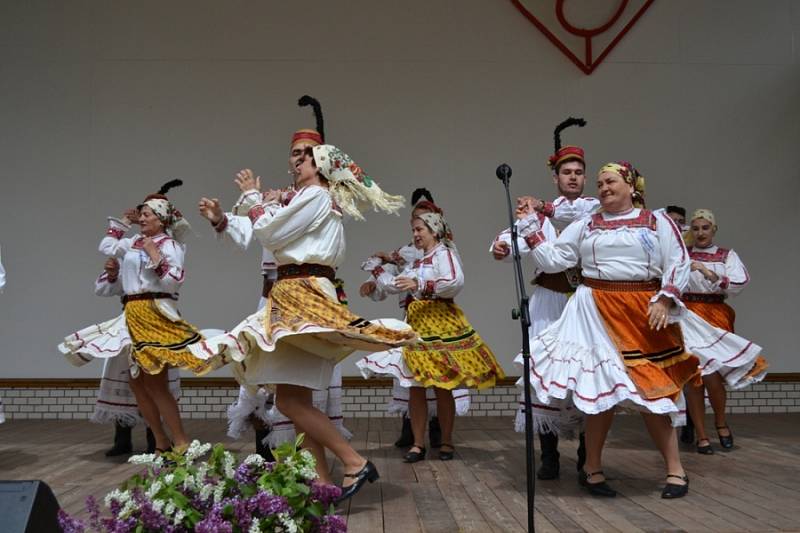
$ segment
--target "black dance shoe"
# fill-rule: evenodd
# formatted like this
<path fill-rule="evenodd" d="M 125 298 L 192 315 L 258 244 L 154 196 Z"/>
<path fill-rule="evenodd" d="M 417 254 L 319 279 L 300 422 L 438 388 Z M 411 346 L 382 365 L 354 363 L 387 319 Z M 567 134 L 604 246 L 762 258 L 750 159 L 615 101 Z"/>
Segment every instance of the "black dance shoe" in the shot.
<path fill-rule="evenodd" d="M 441 447 L 442 443 L 442 436 L 441 429 L 438 417 L 432 417 L 429 423 L 429 439 L 431 448 L 437 448 Z"/>
<path fill-rule="evenodd" d="M 579 438 L 579 445 L 577 451 L 577 460 L 576 467 L 578 472 L 582 471 L 586 460 L 585 434 L 586 433 L 580 433 Z"/>
<path fill-rule="evenodd" d="M 681 428 L 680 437 L 680 442 L 687 444 L 691 444 L 695 441 L 694 432 L 694 425 L 691 418 L 687 416 L 686 425 Z"/>
<path fill-rule="evenodd" d="M 732 431 L 730 429 L 727 425 L 723 426 L 717 426 L 717 430 L 720 444 L 724 449 L 729 449 L 733 448 L 734 442 Z M 730 435 L 724 436 L 719 434 L 719 429 L 727 429 Z"/>
<path fill-rule="evenodd" d="M 712 447 L 709 442 L 701 447 L 699 439 L 696 444 L 696 447 L 697 453 L 705 455 L 710 455 L 714 454 L 713 448 Z M 708 440 L 706 439 L 702 439 L 706 441 Z"/>
<path fill-rule="evenodd" d="M 115 427 L 114 442 L 112 447 L 104 453 L 106 457 L 112 457 L 129 454 L 132 454 L 132 428 L 129 426 L 124 426 L 116 422 Z"/>
<path fill-rule="evenodd" d="M 358 492 L 364 484 L 364 483 L 368 481 L 372 483 L 379 479 L 379 473 L 372 462 L 368 460 L 364 467 L 358 472 L 354 474 L 344 474 L 344 477 L 354 478 L 355 482 L 351 485 L 347 487 L 342 487 L 342 493 L 335 503 L 338 504 L 350 498 Z"/>
<path fill-rule="evenodd" d="M 439 459 L 443 461 L 448 461 L 453 460 L 454 456 L 454 451 L 455 451 L 454 447 L 450 444 L 443 443 L 440 447 L 441 447 L 439 454 Z M 446 447 L 448 450 L 443 449 Z"/>
<path fill-rule="evenodd" d="M 257 454 L 262 457 L 265 461 L 270 462 L 274 462 L 275 460 L 270 447 L 263 442 L 270 432 L 270 429 L 256 429 L 255 432 L 255 449 Z"/>
<path fill-rule="evenodd" d="M 598 471 L 588 474 L 583 469 L 579 474 L 579 481 L 580 485 L 587 489 L 591 495 L 601 497 L 616 497 L 617 492 L 609 486 L 605 480 L 595 483 L 590 483 L 589 480 L 593 475 L 603 474 L 603 471 Z"/>
<path fill-rule="evenodd" d="M 404 456 L 404 463 L 415 463 L 424 460 L 426 455 L 426 448 L 422 446 L 413 445 L 412 448 L 416 447 L 421 451 L 415 452 L 417 451 L 408 451 Z"/>
<path fill-rule="evenodd" d="M 539 468 L 536 473 L 538 479 L 543 480 L 551 480 L 558 479 L 560 475 L 560 464 L 557 457 L 549 457 L 547 458 L 543 457 Z"/>
<path fill-rule="evenodd" d="M 536 477 L 541 480 L 552 480 L 559 478 L 560 464 L 560 455 L 558 451 L 558 436 L 554 433 L 539 433 L 539 437 L 541 449 L 541 464 Z"/>
<path fill-rule="evenodd" d="M 394 446 L 400 448 L 407 447 L 413 445 L 414 439 L 410 420 L 407 416 L 403 416 L 402 421 L 402 427 L 400 437 L 395 441 Z"/>
<path fill-rule="evenodd" d="M 686 483 L 682 485 L 674 484 L 667 482 L 662 491 L 661 496 L 664 499 L 674 499 L 684 497 L 688 492 L 688 488 L 689 480 L 688 476 L 683 476 L 668 474 L 666 478 L 675 478 L 683 480 Z"/>

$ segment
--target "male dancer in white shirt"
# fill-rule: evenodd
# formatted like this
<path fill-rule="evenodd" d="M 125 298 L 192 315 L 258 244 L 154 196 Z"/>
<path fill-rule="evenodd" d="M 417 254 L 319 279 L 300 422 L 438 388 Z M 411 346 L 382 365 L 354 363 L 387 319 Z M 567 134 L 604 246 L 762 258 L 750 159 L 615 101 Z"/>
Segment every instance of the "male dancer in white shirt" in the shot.
<path fill-rule="evenodd" d="M 582 148 L 575 146 L 561 146 L 560 131 L 573 125 L 584 126 L 585 120 L 569 118 L 555 128 L 555 151 L 548 161 L 548 165 L 554 172 L 553 181 L 561 195 L 552 202 L 547 202 L 528 195 L 517 200 L 517 217 L 520 221 L 534 212 L 538 213 L 543 230 L 552 240 L 572 222 L 592 213 L 599 205 L 598 199 L 582 196 L 585 180 L 585 154 Z M 532 405 L 534 428 L 539 435 L 542 463 L 537 473 L 537 478 L 545 480 L 559 478 L 559 467 L 558 436 L 572 435 L 578 428 L 580 442 L 578 451 L 577 466 L 579 472 L 585 460 L 585 451 L 581 413 L 567 402 L 544 405 L 534 401 Z M 547 274 L 535 268 L 535 286 L 529 305 L 531 320 L 529 337 L 535 336 L 560 317 L 569 297 L 580 280 L 579 269 L 572 269 L 556 274 Z M 510 260 L 510 229 L 500 233 L 493 242 L 491 252 L 496 260 Z M 522 394 L 514 428 L 519 432 L 524 431 L 524 397 Z M 523 238 L 517 238 L 521 253 L 527 252 L 529 248 Z"/>

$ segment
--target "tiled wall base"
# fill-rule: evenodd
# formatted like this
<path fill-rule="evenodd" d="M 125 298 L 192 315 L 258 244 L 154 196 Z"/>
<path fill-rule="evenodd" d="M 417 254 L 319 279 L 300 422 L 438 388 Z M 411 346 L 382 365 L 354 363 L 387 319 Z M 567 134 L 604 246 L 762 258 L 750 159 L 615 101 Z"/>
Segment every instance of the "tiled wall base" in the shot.
<path fill-rule="evenodd" d="M 91 417 L 97 392 L 96 388 L 40 388 L 6 387 L 0 389 L 0 395 L 7 420 L 22 419 L 84 419 Z M 742 391 L 729 392 L 728 410 L 733 413 L 777 413 L 800 412 L 800 382 L 762 382 Z M 236 387 L 224 386 L 220 387 L 185 387 L 180 403 L 181 411 L 186 418 L 214 419 L 224 418 L 227 407 L 237 399 L 238 391 Z M 387 387 L 346 387 L 343 391 L 343 409 L 345 418 L 387 417 L 386 407 L 391 396 L 391 389 Z M 514 416 L 518 403 L 519 388 L 512 386 L 501 386 L 491 389 L 472 392 L 469 416 Z"/>

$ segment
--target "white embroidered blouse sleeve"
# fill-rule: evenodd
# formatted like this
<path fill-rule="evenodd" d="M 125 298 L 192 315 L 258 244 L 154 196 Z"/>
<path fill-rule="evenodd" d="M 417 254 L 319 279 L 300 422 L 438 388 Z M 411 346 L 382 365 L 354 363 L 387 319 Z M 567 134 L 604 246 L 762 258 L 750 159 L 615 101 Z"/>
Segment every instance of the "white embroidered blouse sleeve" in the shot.
<path fill-rule="evenodd" d="M 121 258 L 130 249 L 132 242 L 132 238 L 124 238 L 125 233 L 130 229 L 130 225 L 126 224 L 122 221 L 113 217 L 108 217 L 109 226 L 104 237 L 101 241 L 99 247 L 100 253 L 106 256 Z"/>
<path fill-rule="evenodd" d="M 585 218 L 568 225 L 555 240 L 548 239 L 542 229 L 526 237 L 527 244 L 532 248 L 531 255 L 538 269 L 547 273 L 558 273 L 577 266 L 580 261 L 579 247 L 589 220 Z"/>
<path fill-rule="evenodd" d="M 376 302 L 385 300 L 390 294 L 386 289 L 385 283 L 379 283 L 378 278 L 373 277 L 371 276 L 366 282 L 375 282 L 375 288 L 368 296 L 371 300 Z"/>
<path fill-rule="evenodd" d="M 251 208 L 261 203 L 263 197 L 261 192 L 253 188 L 252 190 L 244 191 L 240 196 L 232 209 L 233 214 L 239 216 L 246 216 Z"/>
<path fill-rule="evenodd" d="M 184 258 L 185 250 L 182 245 L 171 239 L 166 239 L 159 248 L 161 259 L 157 264 L 148 259 L 145 268 L 154 270 L 159 278 L 158 287 L 160 292 L 174 293 L 178 292 L 184 280 L 185 275 L 184 268 Z"/>
<path fill-rule="evenodd" d="M 459 257 L 448 248 L 444 248 L 433 255 L 432 259 L 433 263 L 434 278 L 429 280 L 419 280 L 419 293 L 424 297 L 429 297 L 434 296 L 441 298 L 449 299 L 453 298 L 460 292 L 464 285 L 464 276 L 463 271 Z"/>
<path fill-rule="evenodd" d="M 725 265 L 725 273 L 717 283 L 719 287 L 726 291 L 729 296 L 736 296 L 749 282 L 749 275 L 745 266 L 736 252 L 732 250 L 729 250 Z"/>
<path fill-rule="evenodd" d="M 509 247 L 509 253 L 501 259 L 501 261 L 510 263 L 513 259 L 511 233 L 510 229 L 505 229 L 498 234 L 492 242 L 489 249 L 491 254 L 494 247 L 497 242 L 505 242 Z M 527 245 L 524 239 L 520 234 L 520 227 L 519 225 L 520 221 L 517 221 L 517 241 L 520 253 L 522 255 L 529 253 L 530 249 Z"/>
<path fill-rule="evenodd" d="M 551 221 L 555 228 L 561 230 L 565 228 L 573 222 L 593 213 L 599 207 L 599 202 L 593 198 L 579 198 L 572 202 L 563 197 L 552 203 L 545 204 L 545 213 Z"/>
<path fill-rule="evenodd" d="M 298 193 L 287 206 L 281 207 L 270 205 L 259 205 L 250 210 L 250 219 L 254 221 L 253 226 L 254 233 L 264 247 L 271 250 L 280 249 L 318 227 L 332 211 L 332 203 L 329 193 L 323 187 L 310 187 Z"/>
<path fill-rule="evenodd" d="M 396 265 L 390 264 L 386 264 L 373 271 L 373 277 L 376 284 L 376 292 L 379 292 L 378 300 L 384 299 L 391 294 L 399 294 L 407 291 L 399 289 L 395 286 L 395 278 L 400 275 L 407 277 L 416 277 L 416 272 L 412 270 L 412 265 L 399 273 Z"/>
<path fill-rule="evenodd" d="M 214 227 L 215 231 L 215 236 L 219 239 L 230 241 L 238 248 L 245 251 L 249 246 L 252 240 L 253 234 L 252 224 L 249 218 L 245 216 L 238 216 L 232 213 L 225 213 L 225 218 L 223 222 Z"/>
<path fill-rule="evenodd" d="M 655 301 L 662 295 L 667 296 L 680 306 L 683 306 L 680 298 L 681 294 L 686 288 L 689 282 L 691 261 L 679 230 L 672 220 L 663 212 L 654 215 L 656 219 L 656 230 L 661 251 L 662 271 L 661 290 L 655 295 L 651 301 Z"/>
<path fill-rule="evenodd" d="M 119 275 L 113 282 L 109 280 L 108 274 L 104 271 L 95 281 L 95 295 L 105 297 L 122 296 L 124 293 Z"/>

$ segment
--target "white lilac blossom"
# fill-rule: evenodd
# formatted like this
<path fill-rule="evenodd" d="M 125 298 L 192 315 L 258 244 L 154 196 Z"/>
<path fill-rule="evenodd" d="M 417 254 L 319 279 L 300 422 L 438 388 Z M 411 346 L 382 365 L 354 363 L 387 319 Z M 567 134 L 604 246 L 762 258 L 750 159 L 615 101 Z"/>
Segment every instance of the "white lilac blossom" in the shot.
<path fill-rule="evenodd" d="M 133 464 L 154 466 L 159 468 L 163 466 L 163 458 L 154 454 L 141 454 L 137 455 L 134 455 L 129 458 L 128 462 Z"/>
<path fill-rule="evenodd" d="M 161 499 L 153 499 L 151 503 L 151 508 L 152 506 L 153 510 L 160 514 L 162 514 L 162 512 L 165 506 L 165 501 Z"/>
<path fill-rule="evenodd" d="M 193 440 L 189 446 L 184 454 L 187 463 L 190 464 L 195 460 L 200 457 L 204 455 L 211 449 L 212 445 L 209 443 L 202 444 L 197 440 Z"/>
<path fill-rule="evenodd" d="M 288 533 L 297 533 L 298 529 L 298 525 L 297 524 L 288 513 L 281 513 L 278 515 L 278 519 L 279 519 L 284 531 Z"/>
<path fill-rule="evenodd" d="M 223 466 L 226 477 L 233 478 L 235 473 L 235 467 L 234 469 L 235 460 L 234 456 L 229 452 L 225 451 L 223 458 Z"/>
<path fill-rule="evenodd" d="M 134 511 L 138 509 L 138 505 L 132 500 L 125 501 L 125 503 L 119 513 L 119 517 L 124 519 L 129 517 Z"/>
<path fill-rule="evenodd" d="M 213 494 L 214 499 L 214 503 L 218 503 L 221 502 L 224 496 L 225 487 L 225 483 L 219 483 L 215 488 Z"/>
<path fill-rule="evenodd" d="M 183 521 L 186 516 L 186 513 L 182 510 L 178 510 L 175 514 L 173 518 L 173 524 L 176 525 L 180 525 Z"/>
<path fill-rule="evenodd" d="M 311 453 L 306 450 L 302 450 L 300 454 L 303 460 L 298 466 L 297 470 L 297 474 L 303 478 L 309 480 L 316 479 L 318 475 L 315 468 L 315 461 Z"/>
<path fill-rule="evenodd" d="M 245 464 L 249 466 L 262 466 L 265 462 L 264 458 L 257 454 L 252 454 L 247 456 L 243 462 Z"/>
<path fill-rule="evenodd" d="M 132 495 L 127 491 L 122 491 L 118 489 L 114 489 L 104 497 L 104 503 L 106 507 L 110 507 L 112 501 L 116 501 L 122 504 L 124 504 L 130 500 Z"/>
<path fill-rule="evenodd" d="M 145 494 L 149 499 L 153 499 L 163 487 L 162 481 L 155 481 L 148 489 Z"/>
<path fill-rule="evenodd" d="M 199 499 L 204 502 L 210 498 L 214 491 L 215 485 L 208 483 L 203 485 L 199 493 Z"/>

